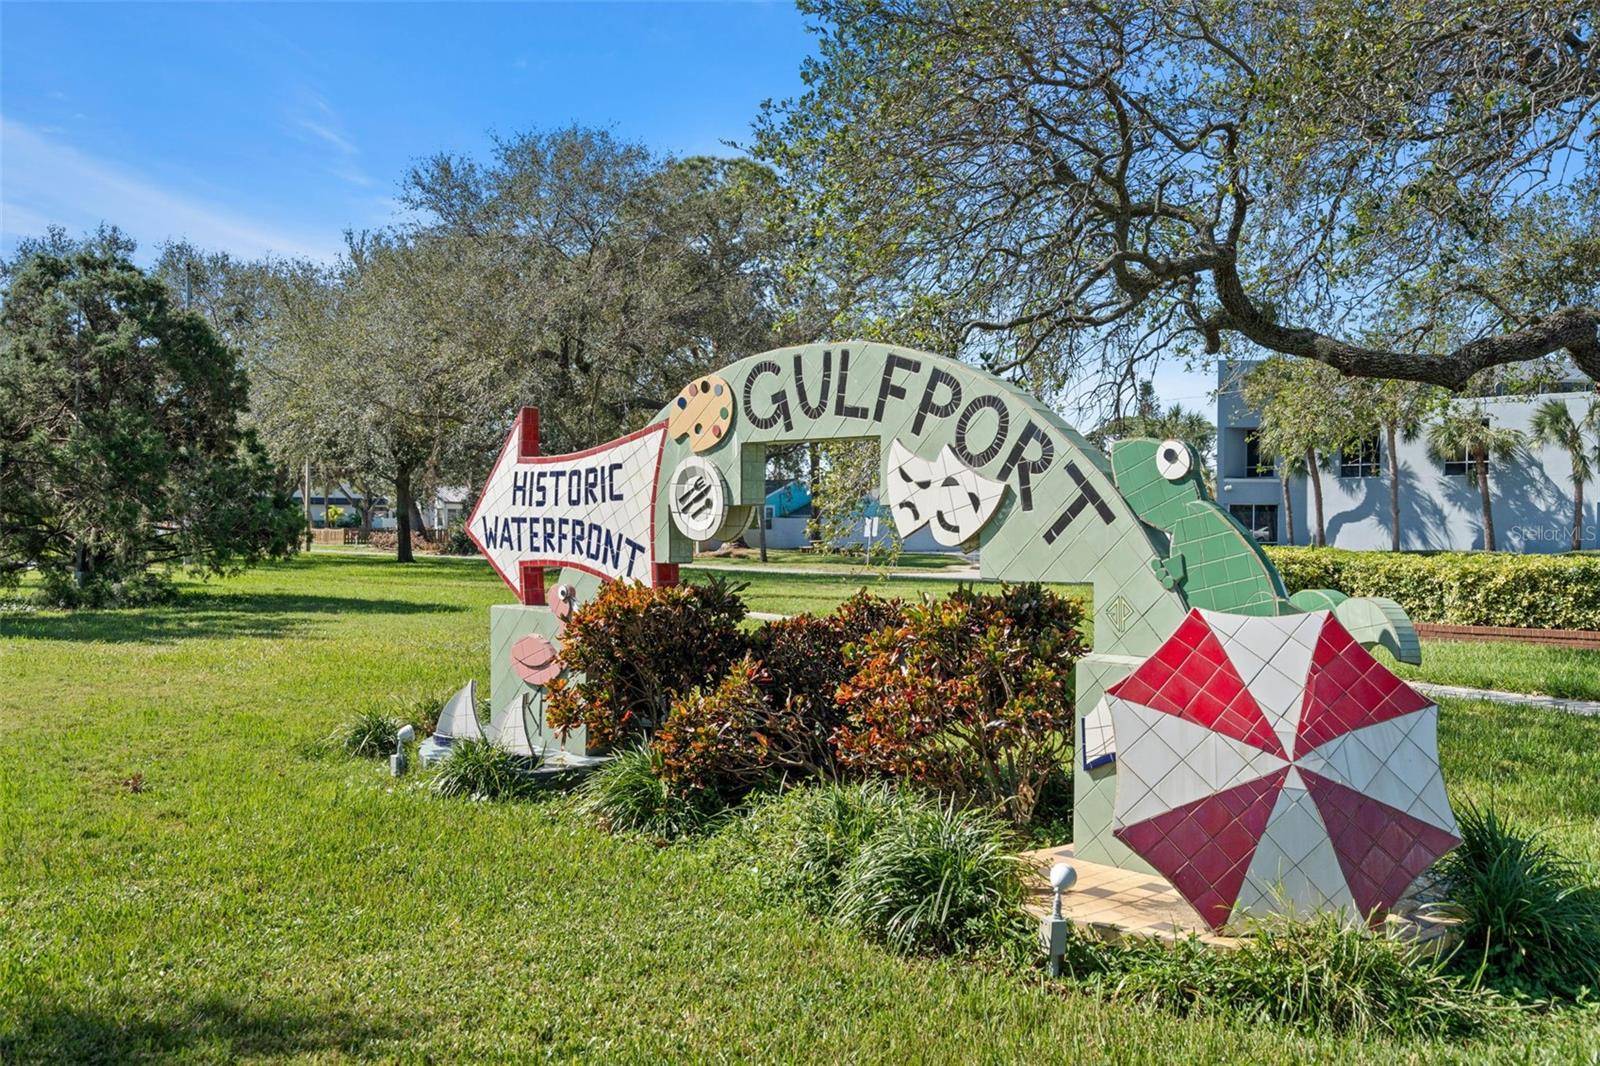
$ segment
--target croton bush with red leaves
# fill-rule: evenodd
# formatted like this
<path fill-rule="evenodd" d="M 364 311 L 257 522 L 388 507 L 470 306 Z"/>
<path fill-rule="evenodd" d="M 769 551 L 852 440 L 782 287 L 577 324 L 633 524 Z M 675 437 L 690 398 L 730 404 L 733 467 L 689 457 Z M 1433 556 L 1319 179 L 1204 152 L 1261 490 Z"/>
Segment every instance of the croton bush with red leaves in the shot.
<path fill-rule="evenodd" d="M 766 669 L 761 685 L 774 709 L 780 711 L 788 754 L 784 769 L 832 778 L 841 775 L 832 738 L 846 718 L 834 695 L 853 673 L 846 656 L 861 643 L 881 630 L 902 624 L 905 607 L 903 600 L 874 596 L 862 590 L 838 606 L 830 615 L 800 615 L 766 624 L 751 635 L 751 652 Z"/>
<path fill-rule="evenodd" d="M 800 615 L 741 632 L 740 587 L 713 580 L 709 584 L 656 588 L 612 583 L 569 618 L 563 638 L 563 660 L 583 684 L 551 683 L 547 715 L 558 730 L 584 725 L 596 746 L 646 740 L 658 755 L 652 770 L 670 792 L 732 800 L 771 782 L 883 776 L 909 780 L 960 800 L 1003 809 L 1018 825 L 1030 821 L 1046 784 L 1070 754 L 1074 724 L 1072 667 L 1084 650 L 1082 605 L 1030 583 L 983 595 L 963 586 L 946 599 L 913 605 L 860 592 L 827 616 Z"/>
<path fill-rule="evenodd" d="M 568 672 L 584 675 L 582 684 L 568 684 L 565 676 L 550 683 L 546 719 L 559 731 L 585 726 L 591 745 L 604 746 L 649 739 L 668 715 L 674 699 L 697 687 L 715 686 L 746 651 L 747 640 L 739 625 L 747 612 L 739 593 L 745 586 L 715 577 L 704 583 L 651 587 L 632 582 L 610 582 L 568 618 L 562 637 L 561 658 Z"/>
<path fill-rule="evenodd" d="M 833 737 L 841 762 L 859 771 L 908 779 L 961 799 L 1001 808 L 1018 826 L 1029 823 L 1046 784 L 1071 750 L 1075 720 L 1073 666 L 1085 650 L 1082 603 L 1053 594 L 1037 584 L 1022 584 L 984 595 L 964 587 L 945 599 L 908 607 L 902 625 L 870 636 L 847 657 L 854 673 L 836 692 L 846 720 Z"/>
<path fill-rule="evenodd" d="M 732 666 L 724 678 L 712 689 L 694 689 L 674 702 L 671 711 L 656 733 L 652 744 L 659 754 L 657 775 L 674 793 L 713 792 L 725 800 L 736 799 L 771 775 L 775 756 L 781 756 L 772 743 L 774 711 L 762 687 L 766 677 L 761 664 L 748 656 Z"/>

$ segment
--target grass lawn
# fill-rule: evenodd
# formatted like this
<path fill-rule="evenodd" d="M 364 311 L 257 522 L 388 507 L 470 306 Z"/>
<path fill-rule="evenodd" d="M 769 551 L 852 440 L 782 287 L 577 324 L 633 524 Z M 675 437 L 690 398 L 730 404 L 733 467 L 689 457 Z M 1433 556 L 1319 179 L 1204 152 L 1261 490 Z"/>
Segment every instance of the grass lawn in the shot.
<path fill-rule="evenodd" d="M 1383 652 L 1379 656 L 1402 677 L 1445 684 L 1600 701 L 1600 650 L 1570 649 L 1512 642 L 1424 641 L 1422 666 L 1397 664 Z"/>
<path fill-rule="evenodd" d="M 0 614 L 0 1044 L 0 1061 L 427 1059 L 573 1057 L 649 1062 L 673 1060 L 1208 1062 L 1583 1062 L 1600 1056 L 1595 1020 L 1571 1012 L 1478 1042 L 1429 1045 L 1324 1037 L 1204 1015 L 1184 1020 L 1067 993 L 1035 973 L 1010 973 L 956 961 L 904 960 L 759 895 L 719 841 L 667 848 L 599 833 L 560 799 L 504 806 L 435 799 L 410 781 L 396 785 L 379 765 L 306 753 L 340 718 L 373 699 L 486 681 L 487 605 L 509 597 L 487 566 L 438 560 L 402 567 L 376 557 L 327 553 L 266 567 L 238 579 L 191 587 L 178 607 L 97 614 Z M 1600 857 L 1600 720 L 1452 702 L 1443 712 L 1442 749 L 1455 800 L 1497 800 L 1591 859 Z M 753 587 L 758 610 L 809 602 L 797 586 Z"/>
<path fill-rule="evenodd" d="M 715 576 L 747 585 L 742 595 L 751 610 L 779 614 L 820 613 L 829 611 L 838 603 L 863 588 L 877 595 L 910 600 L 922 595 L 941 597 L 960 587 L 960 583 L 937 578 L 893 577 L 869 574 L 800 574 L 735 572 L 686 567 L 682 572 L 687 581 L 703 581 Z M 1050 585 L 1059 593 L 1088 599 L 1091 591 L 1087 585 Z M 999 582 L 969 582 L 973 587 L 999 590 Z"/>
<path fill-rule="evenodd" d="M 704 562 L 779 569 L 792 568 L 858 570 L 869 571 L 881 566 L 881 562 L 869 564 L 864 555 L 858 552 L 823 553 L 819 552 L 805 552 L 795 549 L 769 549 L 767 563 L 761 563 L 757 549 L 747 549 L 732 557 L 705 557 Z M 957 553 L 925 552 L 902 552 L 894 561 L 894 570 L 924 570 L 932 572 L 971 569 L 977 564 Z"/>

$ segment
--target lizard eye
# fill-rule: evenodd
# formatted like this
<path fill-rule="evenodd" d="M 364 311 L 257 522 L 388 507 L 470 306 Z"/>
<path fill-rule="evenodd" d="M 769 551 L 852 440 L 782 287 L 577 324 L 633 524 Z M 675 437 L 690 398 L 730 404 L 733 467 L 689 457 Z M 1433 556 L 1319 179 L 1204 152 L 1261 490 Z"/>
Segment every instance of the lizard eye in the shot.
<path fill-rule="evenodd" d="M 1157 446 L 1156 465 L 1161 476 L 1170 481 L 1179 481 L 1189 474 L 1192 463 L 1190 450 L 1186 445 L 1176 439 L 1167 439 Z"/>

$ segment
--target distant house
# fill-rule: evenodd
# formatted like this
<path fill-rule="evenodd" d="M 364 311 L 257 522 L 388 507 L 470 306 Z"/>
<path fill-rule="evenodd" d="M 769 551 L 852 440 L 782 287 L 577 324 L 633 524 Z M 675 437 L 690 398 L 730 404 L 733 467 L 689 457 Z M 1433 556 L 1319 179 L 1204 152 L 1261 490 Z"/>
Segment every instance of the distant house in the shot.
<path fill-rule="evenodd" d="M 314 528 L 327 527 L 327 508 L 333 505 L 344 512 L 340 519 L 342 525 L 358 525 L 360 521 L 360 507 L 364 499 L 361 494 L 349 486 L 342 483 L 334 487 L 314 486 L 310 500 L 310 520 Z M 387 500 L 381 496 L 374 500 L 375 510 L 387 508 Z M 299 488 L 291 494 L 296 504 L 302 504 L 303 494 Z"/>
<path fill-rule="evenodd" d="M 339 521 L 345 525 L 360 525 L 359 510 L 364 498 L 358 491 L 344 484 L 329 488 L 313 487 L 310 510 L 311 523 L 315 529 L 327 526 L 327 507 L 331 505 L 345 511 Z M 465 487 L 444 487 L 435 491 L 431 498 L 419 503 L 424 529 L 441 530 L 465 517 L 469 492 Z M 397 525 L 390 500 L 383 496 L 375 496 L 372 504 L 371 527 L 376 530 L 393 530 Z M 302 500 L 302 494 L 298 488 L 292 495 L 297 504 Z"/>
<path fill-rule="evenodd" d="M 1255 362 L 1219 363 L 1218 380 L 1217 498 L 1261 543 L 1289 543 L 1281 487 L 1274 464 L 1263 457 L 1256 438 L 1261 416 L 1244 402 L 1238 383 Z M 1517 460 L 1491 461 L 1490 482 L 1498 548 L 1522 552 L 1570 551 L 1573 503 L 1570 459 L 1565 451 L 1533 444 Z M 1408 550 L 1481 549 L 1484 545 L 1475 467 L 1465 456 L 1441 462 L 1429 454 L 1425 436 L 1409 443 L 1400 441 L 1402 547 Z M 1357 549 L 1389 549 L 1392 542 L 1388 455 L 1382 438 L 1374 438 L 1332 457 L 1322 472 L 1325 529 L 1329 546 Z M 1564 400 L 1578 419 L 1594 396 L 1593 382 L 1572 379 L 1539 396 L 1489 396 L 1480 401 L 1485 415 L 1497 424 L 1527 432 L 1537 405 L 1553 397 Z M 1311 543 L 1312 505 L 1307 478 L 1292 477 L 1289 490 L 1294 512 L 1294 544 Z M 1585 548 L 1600 548 L 1600 511 L 1592 507 L 1585 525 Z"/>
<path fill-rule="evenodd" d="M 767 548 L 790 549 L 803 547 L 811 544 L 813 511 L 810 490 L 800 479 L 767 479 L 764 515 Z M 873 496 L 862 499 L 858 513 L 853 519 L 849 536 L 840 539 L 836 546 L 859 548 L 871 543 L 888 543 L 893 533 L 892 518 L 887 509 Z M 952 552 L 957 550 L 936 543 L 926 525 L 904 540 L 903 550 L 917 552 Z M 754 546 L 758 543 L 759 533 L 752 527 L 743 537 L 744 544 Z"/>

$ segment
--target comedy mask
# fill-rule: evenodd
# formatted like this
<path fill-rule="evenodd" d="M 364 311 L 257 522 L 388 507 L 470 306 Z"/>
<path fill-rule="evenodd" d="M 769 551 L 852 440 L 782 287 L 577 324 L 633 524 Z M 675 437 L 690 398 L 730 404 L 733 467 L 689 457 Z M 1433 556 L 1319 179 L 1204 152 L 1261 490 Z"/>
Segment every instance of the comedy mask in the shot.
<path fill-rule="evenodd" d="M 1004 483 L 985 478 L 959 461 L 948 444 L 933 461 L 919 458 L 895 440 L 889 454 L 886 493 L 897 530 L 903 538 L 927 524 L 937 544 L 953 548 L 974 537 L 993 514 L 1003 495 Z"/>

